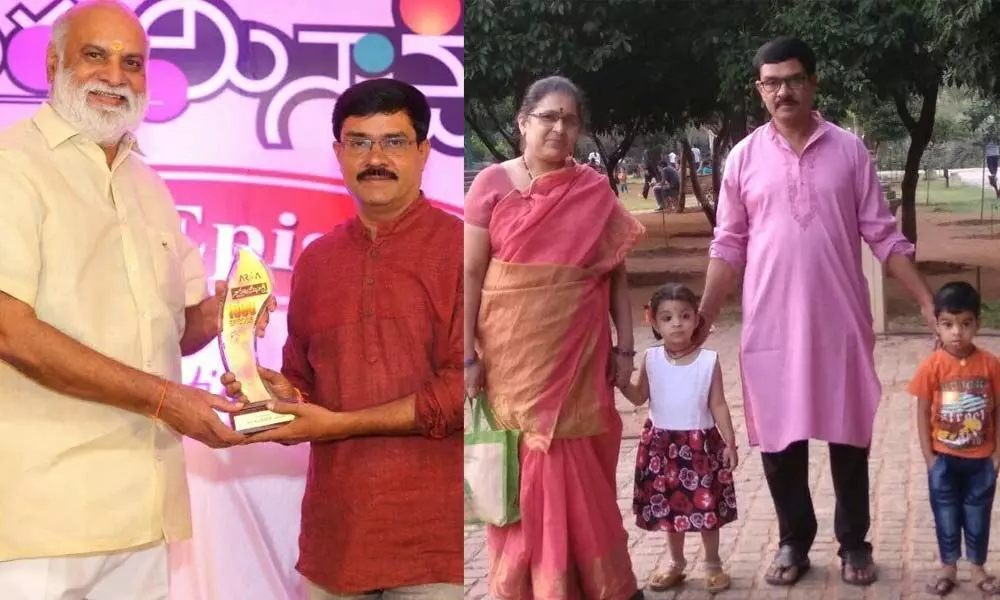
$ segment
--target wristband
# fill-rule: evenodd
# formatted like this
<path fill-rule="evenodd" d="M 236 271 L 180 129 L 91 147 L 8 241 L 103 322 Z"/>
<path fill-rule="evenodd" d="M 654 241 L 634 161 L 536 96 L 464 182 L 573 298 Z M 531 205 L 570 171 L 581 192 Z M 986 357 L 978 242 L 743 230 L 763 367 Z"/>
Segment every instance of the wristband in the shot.
<path fill-rule="evenodd" d="M 637 354 L 633 349 L 629 351 L 621 349 L 616 346 L 612 348 L 612 352 L 620 356 L 632 358 Z"/>
<path fill-rule="evenodd" d="M 464 359 L 464 367 L 467 368 L 474 366 L 478 361 L 478 356 L 472 356 L 474 357 Z"/>

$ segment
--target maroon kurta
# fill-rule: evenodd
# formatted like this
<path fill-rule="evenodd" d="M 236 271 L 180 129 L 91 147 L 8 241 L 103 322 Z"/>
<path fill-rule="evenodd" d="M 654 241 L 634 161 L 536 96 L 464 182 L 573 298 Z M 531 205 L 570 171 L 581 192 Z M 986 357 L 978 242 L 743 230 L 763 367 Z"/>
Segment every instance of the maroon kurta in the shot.
<path fill-rule="evenodd" d="M 299 258 L 293 276 L 282 372 L 315 403 L 334 411 L 356 411 L 416 394 L 416 416 L 422 435 L 360 438 L 312 444 L 302 516 L 298 570 L 311 581 L 336 594 L 430 583 L 462 583 L 463 579 L 463 369 L 463 228 L 460 220 L 419 199 L 396 221 L 380 225 L 373 241 L 356 217 L 310 245 Z"/>

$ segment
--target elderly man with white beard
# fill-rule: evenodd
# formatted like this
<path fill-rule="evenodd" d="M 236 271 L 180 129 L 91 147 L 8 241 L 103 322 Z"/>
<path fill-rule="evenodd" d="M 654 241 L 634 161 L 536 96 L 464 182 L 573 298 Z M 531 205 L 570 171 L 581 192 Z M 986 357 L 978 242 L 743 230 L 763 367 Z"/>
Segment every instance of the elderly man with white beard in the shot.
<path fill-rule="evenodd" d="M 200 253 L 181 231 L 178 214 L 166 185 L 139 157 L 133 130 L 141 123 L 147 106 L 145 72 L 149 42 L 133 11 L 108 0 L 80 3 L 55 22 L 47 59 L 51 96 L 35 115 L 0 133 L 0 429 L 0 596 L 5 600 L 158 600 L 168 597 L 166 544 L 192 535 L 181 436 L 188 436 L 215 448 L 240 443 L 244 438 L 225 426 L 213 410 L 231 411 L 240 407 L 198 388 L 180 385 L 181 357 L 198 351 L 217 335 L 221 287 L 210 298 Z"/>

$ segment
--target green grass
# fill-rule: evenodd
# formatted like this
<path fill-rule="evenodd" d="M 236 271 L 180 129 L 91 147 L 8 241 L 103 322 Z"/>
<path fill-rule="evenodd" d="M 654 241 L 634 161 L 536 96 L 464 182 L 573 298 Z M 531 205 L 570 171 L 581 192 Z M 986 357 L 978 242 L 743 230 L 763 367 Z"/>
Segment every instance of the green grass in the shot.
<path fill-rule="evenodd" d="M 889 331 L 905 330 L 922 331 L 926 329 L 926 322 L 916 309 L 904 315 L 889 315 Z M 993 333 L 1000 331 L 1000 300 L 983 300 L 980 322 L 980 329 Z"/>
<path fill-rule="evenodd" d="M 656 203 L 651 189 L 648 195 L 648 199 L 643 200 L 641 193 L 644 181 L 640 178 L 630 177 L 628 180 L 628 191 L 620 194 L 619 198 L 626 209 L 631 212 L 647 211 L 656 209 Z"/>
<path fill-rule="evenodd" d="M 995 194 L 991 189 L 987 188 L 984 195 L 983 189 L 977 186 L 963 184 L 952 178 L 950 187 L 945 187 L 944 180 L 940 177 L 930 181 L 929 185 L 925 180 L 918 184 L 915 199 L 918 210 L 924 210 L 928 209 L 934 212 L 959 213 L 978 213 L 980 209 L 980 203 L 985 197 L 987 215 L 990 211 L 990 204 L 997 201 Z M 928 201 L 928 188 L 929 190 L 929 204 Z"/>
<path fill-rule="evenodd" d="M 888 331 L 925 331 L 926 324 L 919 312 L 913 311 L 917 314 L 893 315 L 888 317 Z M 1000 332 L 1000 300 L 984 303 L 982 307 L 980 328 L 984 331 L 993 333 Z M 742 319 L 742 311 L 738 300 L 732 300 L 725 305 L 716 321 L 719 325 L 731 325 L 740 323 Z"/>
<path fill-rule="evenodd" d="M 918 210 L 930 210 L 934 212 L 963 213 L 978 213 L 983 192 L 978 186 L 965 185 L 952 177 L 950 187 L 945 187 L 943 178 L 939 176 L 928 184 L 924 179 L 918 185 L 915 198 Z M 620 199 L 627 210 L 634 212 L 655 210 L 656 206 L 652 190 L 646 200 L 641 197 L 643 179 L 631 177 L 628 180 L 628 191 L 619 195 Z M 996 210 L 1000 213 L 1000 202 L 988 187 L 985 193 L 986 211 L 989 215 L 991 202 L 996 206 Z M 894 185 L 898 197 L 900 193 L 899 184 Z M 929 201 L 928 205 L 928 186 L 929 188 Z"/>
<path fill-rule="evenodd" d="M 994 301 L 983 304 L 981 316 L 981 326 L 983 329 L 1000 330 L 1000 301 Z"/>

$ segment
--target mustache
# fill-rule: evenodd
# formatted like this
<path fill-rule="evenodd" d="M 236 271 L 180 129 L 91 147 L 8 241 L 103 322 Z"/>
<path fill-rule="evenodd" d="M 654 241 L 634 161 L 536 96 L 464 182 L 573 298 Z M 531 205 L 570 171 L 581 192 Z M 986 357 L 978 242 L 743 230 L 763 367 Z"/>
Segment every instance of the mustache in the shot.
<path fill-rule="evenodd" d="M 363 170 L 358 174 L 357 179 L 361 181 L 371 178 L 386 178 L 394 180 L 398 179 L 397 175 L 387 169 L 379 167 L 373 167 Z"/>
<path fill-rule="evenodd" d="M 784 99 L 779 99 L 777 105 L 778 106 L 797 106 L 798 102 L 790 98 Z"/>
<path fill-rule="evenodd" d="M 112 87 L 102 83 L 92 82 L 82 84 L 82 91 L 85 93 L 96 92 L 121 96 L 121 97 L 130 102 L 134 101 L 136 96 L 132 90 L 126 85 Z"/>

